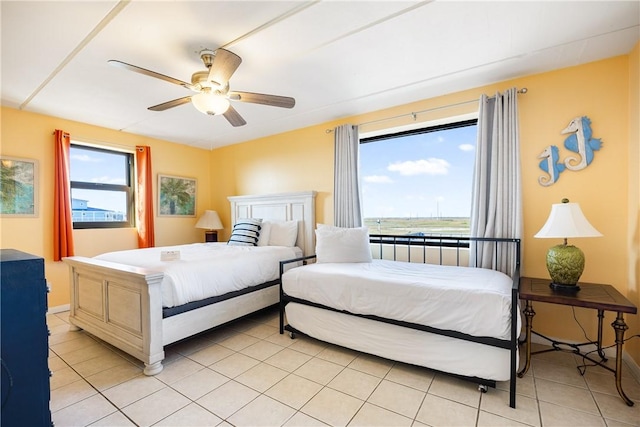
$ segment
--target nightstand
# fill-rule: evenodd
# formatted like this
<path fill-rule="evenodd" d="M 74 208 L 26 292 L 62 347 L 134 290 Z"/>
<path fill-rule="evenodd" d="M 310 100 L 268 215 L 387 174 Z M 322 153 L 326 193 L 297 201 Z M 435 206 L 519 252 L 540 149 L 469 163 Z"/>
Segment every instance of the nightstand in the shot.
<path fill-rule="evenodd" d="M 520 284 L 519 296 L 526 304 L 524 310 L 526 325 L 526 359 L 524 368 L 517 374 L 520 378 L 528 371 L 532 354 L 553 351 L 570 351 L 614 373 L 618 393 L 626 404 L 630 406 L 635 405 L 623 391 L 621 382 L 622 366 L 622 353 L 624 341 L 624 334 L 628 327 L 624 320 L 624 313 L 637 314 L 637 308 L 611 285 L 586 283 L 579 283 L 581 289 L 576 293 L 564 293 L 555 291 L 550 288 L 550 279 L 521 277 Z M 532 301 L 595 309 L 598 313 L 598 335 L 597 340 L 576 344 L 565 343 L 553 340 L 532 330 L 534 313 Z M 602 332 L 604 311 L 617 312 L 616 320 L 611 324 L 615 332 L 616 354 L 615 370 L 602 363 L 607 361 L 602 348 Z M 532 332 L 552 343 L 552 349 L 531 353 L 531 336 Z M 587 353 L 583 353 L 579 348 L 586 345 L 595 346 L 600 360 L 596 360 Z M 579 371 L 584 375 L 584 370 Z"/>

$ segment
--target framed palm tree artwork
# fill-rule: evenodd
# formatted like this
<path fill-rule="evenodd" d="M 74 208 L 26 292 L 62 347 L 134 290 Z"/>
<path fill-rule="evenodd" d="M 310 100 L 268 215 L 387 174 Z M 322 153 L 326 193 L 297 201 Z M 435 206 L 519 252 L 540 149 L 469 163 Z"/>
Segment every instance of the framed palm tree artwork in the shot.
<path fill-rule="evenodd" d="M 196 211 L 196 190 L 197 184 L 196 179 L 164 175 L 158 174 L 158 189 L 159 193 L 158 202 L 158 216 L 168 216 L 195 217 Z"/>
<path fill-rule="evenodd" d="M 38 165 L 37 160 L 0 156 L 0 216 L 15 217 L 38 217 Z"/>

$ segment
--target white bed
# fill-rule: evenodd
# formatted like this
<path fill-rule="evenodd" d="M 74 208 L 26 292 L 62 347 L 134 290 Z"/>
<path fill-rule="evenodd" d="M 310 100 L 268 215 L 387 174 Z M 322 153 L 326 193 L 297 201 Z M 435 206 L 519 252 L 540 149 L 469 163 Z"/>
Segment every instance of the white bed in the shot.
<path fill-rule="evenodd" d="M 163 279 L 161 283 L 163 308 L 171 308 L 245 289 L 278 279 L 278 269 L 279 261 L 295 258 L 302 255 L 302 250 L 296 246 L 245 246 L 231 245 L 221 242 L 214 243 L 197 243 L 184 245 L 128 250 L 106 253 L 94 257 L 94 259 L 150 269 L 163 273 Z M 177 258 L 170 260 L 162 260 L 162 252 L 168 252 Z"/>
<path fill-rule="evenodd" d="M 327 263 L 313 263 L 283 272 L 281 278 L 281 332 L 302 333 L 324 341 L 393 360 L 421 366 L 477 381 L 486 391 L 486 386 L 495 386 L 495 381 L 511 381 L 510 405 L 515 408 L 515 380 L 518 363 L 517 342 L 521 326 L 520 313 L 517 308 L 518 268 L 511 277 L 498 271 L 478 268 L 436 265 L 384 260 L 373 260 L 371 262 Z M 417 249 L 419 238 L 411 244 L 411 249 Z"/>
<path fill-rule="evenodd" d="M 218 301 L 167 317 L 163 315 L 163 308 L 184 302 L 183 295 L 169 295 L 166 276 L 171 276 L 171 282 L 180 277 L 192 277 L 193 271 L 200 270 L 206 274 L 210 273 L 196 248 L 189 245 L 178 248 L 174 247 L 142 249 L 148 259 L 135 265 L 94 258 L 72 257 L 63 259 L 70 266 L 70 287 L 71 291 L 70 322 L 73 328 L 80 328 L 104 340 L 144 362 L 144 374 L 155 375 L 161 371 L 164 357 L 164 346 L 278 303 L 279 299 L 278 274 L 278 263 L 269 269 L 276 271 L 275 279 L 262 286 L 255 286 L 256 291 L 239 295 L 228 293 Z M 269 195 L 229 197 L 233 225 L 240 218 L 257 218 L 274 221 L 297 221 L 298 231 L 296 241 L 298 252 L 307 255 L 313 253 L 315 242 L 314 234 L 315 220 L 315 191 Z M 182 256 L 196 259 L 192 269 L 183 265 L 182 261 L 168 267 L 166 263 L 152 262 L 150 267 L 141 267 L 162 250 L 180 250 Z M 197 292 L 185 291 L 191 304 L 206 286 L 202 285 Z M 118 261 L 132 259 L 129 254 L 111 254 L 108 258 Z M 238 251 L 226 248 L 221 243 L 216 245 L 219 252 Z M 268 248 L 258 247 L 252 250 L 263 255 Z M 295 252 L 284 251 L 279 254 L 286 259 Z M 238 287 L 242 279 L 236 278 L 231 287 Z M 223 277 L 227 271 L 221 270 L 218 277 Z M 262 272 L 256 276 L 265 278 Z"/>
<path fill-rule="evenodd" d="M 416 263 L 376 259 L 369 263 L 334 263 L 310 264 L 302 268 L 294 268 L 284 274 L 282 288 L 287 295 L 352 313 L 370 315 L 455 331 L 476 336 L 487 336 L 500 339 L 509 339 L 511 320 L 510 316 L 512 279 L 504 273 L 488 269 Z"/>

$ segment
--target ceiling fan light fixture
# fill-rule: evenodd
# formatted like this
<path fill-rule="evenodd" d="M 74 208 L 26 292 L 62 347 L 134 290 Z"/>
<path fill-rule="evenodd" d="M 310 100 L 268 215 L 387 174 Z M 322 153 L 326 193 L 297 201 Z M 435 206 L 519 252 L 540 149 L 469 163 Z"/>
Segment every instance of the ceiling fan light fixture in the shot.
<path fill-rule="evenodd" d="M 190 83 L 143 68 L 116 60 L 109 60 L 109 64 L 174 84 L 195 92 L 194 96 L 184 96 L 147 108 L 151 111 L 163 111 L 186 104 L 191 102 L 198 111 L 208 115 L 224 115 L 225 119 L 234 127 L 244 126 L 246 122 L 238 112 L 230 105 L 230 101 L 237 101 L 286 108 L 293 108 L 295 104 L 295 99 L 290 97 L 248 92 L 229 92 L 229 80 L 243 60 L 238 55 L 223 48 L 219 48 L 214 51 L 206 49 L 200 52 L 202 60 L 207 69 L 198 71 L 192 74 Z"/>
<path fill-rule="evenodd" d="M 219 115 L 224 113 L 228 110 L 230 103 L 228 99 L 221 95 L 203 91 L 191 97 L 191 100 L 196 109 L 205 114 L 212 115 Z"/>

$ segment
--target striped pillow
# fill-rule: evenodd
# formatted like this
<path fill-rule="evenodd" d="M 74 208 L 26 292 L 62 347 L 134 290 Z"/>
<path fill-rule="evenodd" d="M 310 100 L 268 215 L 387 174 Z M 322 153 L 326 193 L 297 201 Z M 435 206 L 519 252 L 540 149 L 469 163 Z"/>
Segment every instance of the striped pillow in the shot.
<path fill-rule="evenodd" d="M 252 218 L 247 218 L 245 219 L 238 219 L 233 228 L 232 233 L 228 241 L 228 245 L 253 246 L 257 246 L 261 228 L 262 219 Z"/>

